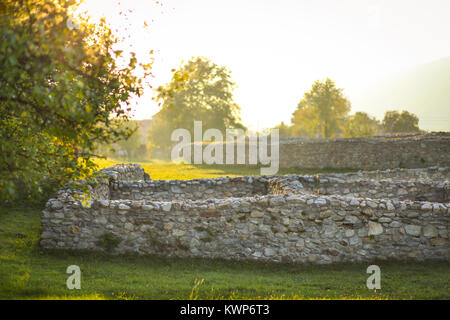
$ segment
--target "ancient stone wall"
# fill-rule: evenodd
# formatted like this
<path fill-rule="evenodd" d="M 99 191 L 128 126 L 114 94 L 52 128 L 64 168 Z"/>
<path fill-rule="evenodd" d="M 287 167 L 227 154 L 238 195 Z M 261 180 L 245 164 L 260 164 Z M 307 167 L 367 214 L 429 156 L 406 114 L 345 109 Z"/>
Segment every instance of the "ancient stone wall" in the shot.
<path fill-rule="evenodd" d="M 159 200 L 163 201 L 180 200 L 188 199 L 195 200 L 214 198 L 239 197 L 248 196 L 267 193 L 267 179 L 263 178 L 257 179 L 250 177 L 236 178 L 211 179 L 177 180 L 168 181 L 160 180 L 154 180 L 138 183 L 124 181 L 115 183 L 111 185 L 111 199 L 152 200 Z"/>
<path fill-rule="evenodd" d="M 303 183 L 308 189 L 313 191 L 318 194 L 325 195 L 343 195 L 348 197 L 365 198 L 389 199 L 402 200 L 413 200 L 445 203 L 449 201 L 449 197 L 450 183 L 438 181 L 434 182 L 424 181 L 418 181 L 414 182 L 410 181 L 369 180 L 358 180 L 348 181 L 331 177 L 327 178 L 321 178 L 319 182 L 302 177 L 298 180 Z"/>
<path fill-rule="evenodd" d="M 402 168 L 423 168 L 436 166 L 441 167 L 450 167 L 450 133 L 435 133 L 429 134 L 386 136 L 352 139 L 315 139 L 295 137 L 279 137 L 279 168 L 332 168 L 361 169 L 368 170 Z M 227 153 L 227 148 L 233 151 L 234 164 L 258 164 L 250 162 L 249 155 L 250 146 L 248 139 L 244 145 L 231 142 L 223 143 L 221 147 L 223 156 Z M 194 163 L 193 150 L 194 143 L 191 147 L 191 163 Z M 238 152 L 242 152 L 242 163 L 238 163 Z M 258 150 L 258 143 L 252 142 L 253 149 Z M 269 142 L 267 149 L 269 154 L 272 147 Z M 204 151 L 208 144 L 203 144 Z"/>
<path fill-rule="evenodd" d="M 322 263 L 370 261 L 376 259 L 450 260 L 449 239 L 450 216 L 448 198 L 441 198 L 441 192 L 448 192 L 447 168 L 433 168 L 416 172 L 398 172 L 398 176 L 409 177 L 409 180 L 376 180 L 364 178 L 365 173 L 310 176 L 305 175 L 204 179 L 184 181 L 155 181 L 146 179 L 138 182 L 119 181 L 113 174 L 103 180 L 109 185 L 109 199 L 95 197 L 86 203 L 81 202 L 72 189 L 62 189 L 57 198 L 50 199 L 42 215 L 41 245 L 45 248 L 105 250 L 115 253 L 161 254 L 168 256 L 198 257 Z M 413 177 L 422 176 L 427 171 L 441 177 L 442 181 L 418 180 Z M 383 177 L 389 173 L 378 172 Z"/>
<path fill-rule="evenodd" d="M 450 134 L 440 133 L 442 134 L 432 134 L 401 137 L 384 137 L 353 139 L 333 139 L 325 140 L 290 138 L 284 138 L 280 140 L 280 168 L 294 167 L 307 168 L 349 168 L 366 169 L 411 168 L 419 168 L 435 166 L 446 167 L 450 166 Z"/>
<path fill-rule="evenodd" d="M 383 170 L 365 171 L 360 171 L 352 173 L 338 174 L 327 174 L 326 177 L 343 178 L 347 181 L 362 180 L 368 180 L 375 179 L 373 180 L 406 181 L 410 180 L 419 181 L 446 181 L 450 180 L 450 167 L 426 167 L 428 168 L 404 169 L 400 169 L 400 168 Z"/>

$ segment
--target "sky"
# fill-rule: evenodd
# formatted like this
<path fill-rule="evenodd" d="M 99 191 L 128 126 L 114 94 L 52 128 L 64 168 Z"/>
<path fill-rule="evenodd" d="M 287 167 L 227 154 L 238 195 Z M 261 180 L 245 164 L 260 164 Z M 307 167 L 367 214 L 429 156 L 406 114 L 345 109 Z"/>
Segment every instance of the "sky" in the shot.
<path fill-rule="evenodd" d="M 170 81 L 172 74 L 171 69 L 180 67 L 181 62 L 197 56 L 206 57 L 231 71 L 232 80 L 237 84 L 234 94 L 235 101 L 241 106 L 242 123 L 253 130 L 272 127 L 283 121 L 289 123 L 293 112 L 304 93 L 308 91 L 315 80 L 322 80 L 328 77 L 334 80 L 339 88 L 343 88 L 352 105 L 352 113 L 362 110 L 380 119 L 388 108 L 371 109 L 361 103 L 361 87 L 377 78 L 450 55 L 449 33 L 450 29 L 450 0 L 407 1 L 399 0 L 314 0 L 166 0 L 160 1 L 122 0 L 118 6 L 113 0 L 87 0 L 83 8 L 87 8 L 91 15 L 104 14 L 108 22 L 123 35 L 127 35 L 127 47 L 143 58 L 150 50 L 154 50 L 152 87 L 156 87 Z M 136 119 L 148 119 L 159 110 L 157 103 L 152 100 L 154 92 L 150 89 L 137 101 L 134 114 Z M 126 21 L 116 12 L 126 9 L 133 10 Z M 144 19 L 149 27 L 142 27 Z"/>

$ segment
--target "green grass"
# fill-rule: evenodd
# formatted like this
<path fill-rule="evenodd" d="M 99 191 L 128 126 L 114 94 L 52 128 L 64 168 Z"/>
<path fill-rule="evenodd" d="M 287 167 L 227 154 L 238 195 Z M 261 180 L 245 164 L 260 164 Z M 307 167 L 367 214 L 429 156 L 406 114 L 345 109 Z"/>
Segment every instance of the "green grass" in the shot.
<path fill-rule="evenodd" d="M 133 255 L 121 256 L 111 256 L 84 252 L 56 251 L 43 251 L 37 246 L 39 235 L 39 209 L 0 209 L 0 299 L 7 299 L 218 299 L 450 299 L 449 289 L 450 267 L 448 263 L 422 263 L 378 262 L 382 273 L 382 290 L 374 292 L 367 289 L 365 283 L 368 276 L 365 272 L 368 264 L 342 264 L 331 266 L 320 266 L 266 263 L 246 261 L 242 262 L 206 259 L 195 259 L 167 258 L 155 256 L 142 257 Z M 80 266 L 82 274 L 81 290 L 68 290 L 65 285 L 68 276 L 65 272 L 67 267 L 74 264 Z"/>
<path fill-rule="evenodd" d="M 422 263 L 378 262 L 382 275 L 382 290 L 374 292 L 366 288 L 366 269 L 369 264 L 343 264 L 323 266 L 266 263 L 249 261 L 228 261 L 215 259 L 169 258 L 154 256 L 113 256 L 84 252 L 41 250 L 38 245 L 40 226 L 39 209 L 25 208 L 0 208 L 0 299 L 449 299 L 450 263 Z M 158 162 L 142 163 L 154 179 L 168 178 L 173 179 L 219 176 L 223 174 L 232 175 L 229 169 L 178 165 Z M 78 265 L 81 269 L 81 290 L 70 290 L 66 288 L 66 268 L 70 265 Z M 256 171 L 253 167 L 234 172 L 236 176 Z"/>
<path fill-rule="evenodd" d="M 112 166 L 116 164 L 125 163 L 138 163 L 143 167 L 146 172 L 150 174 L 152 179 L 158 180 L 179 179 L 187 179 L 214 178 L 224 176 L 241 176 L 260 175 L 260 168 L 256 166 L 242 165 L 210 165 L 176 164 L 172 162 L 168 162 L 159 160 L 133 161 L 124 161 L 108 159 L 96 159 L 95 161 L 99 168 L 103 168 Z M 324 169 L 280 168 L 277 174 L 279 175 L 288 174 L 307 174 L 328 173 L 332 172 L 336 173 L 345 172 L 356 172 L 356 169 Z"/>

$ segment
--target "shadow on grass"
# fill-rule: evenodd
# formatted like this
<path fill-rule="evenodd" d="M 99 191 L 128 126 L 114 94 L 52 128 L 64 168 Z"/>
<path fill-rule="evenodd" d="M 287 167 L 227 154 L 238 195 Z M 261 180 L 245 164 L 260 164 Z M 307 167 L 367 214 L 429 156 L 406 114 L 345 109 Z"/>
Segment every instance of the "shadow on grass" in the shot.
<path fill-rule="evenodd" d="M 130 253 L 128 254 L 110 254 L 100 251 L 96 252 L 84 250 L 43 249 L 36 246 L 34 253 L 43 258 L 66 261 L 69 259 L 78 260 L 85 262 L 95 262 L 132 265 L 136 267 L 152 267 L 156 266 L 192 269 L 199 269 L 203 271 L 211 271 L 219 269 L 226 269 L 231 272 L 254 271 L 265 272 L 269 273 L 278 272 L 291 273 L 296 274 L 300 272 L 321 272 L 364 271 L 363 277 L 367 277 L 365 272 L 368 266 L 373 265 L 378 265 L 395 270 L 401 270 L 405 272 L 418 273 L 426 271 L 427 268 L 443 268 L 450 272 L 450 263 L 443 261 L 435 261 L 419 262 L 415 260 L 378 260 L 376 259 L 364 262 L 342 262 L 331 264 L 315 264 L 309 263 L 287 262 L 257 261 L 249 259 L 245 260 L 239 260 L 219 258 L 193 257 L 169 257 L 156 254 L 142 255 Z"/>

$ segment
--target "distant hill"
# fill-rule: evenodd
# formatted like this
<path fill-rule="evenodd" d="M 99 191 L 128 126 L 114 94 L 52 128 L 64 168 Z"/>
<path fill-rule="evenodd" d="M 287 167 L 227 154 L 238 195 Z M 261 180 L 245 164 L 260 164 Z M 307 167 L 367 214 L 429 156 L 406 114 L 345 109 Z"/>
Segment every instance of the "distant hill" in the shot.
<path fill-rule="evenodd" d="M 361 91 L 361 96 L 356 99 L 357 104 L 353 105 L 357 108 L 360 106 L 366 111 L 375 115 L 378 115 L 370 110 L 383 111 L 383 115 L 386 110 L 407 110 L 416 114 L 419 118 L 419 125 L 421 129 L 436 131 L 450 131 L 450 57 L 442 59 L 425 64 L 382 78 L 377 79 L 371 84 Z"/>

